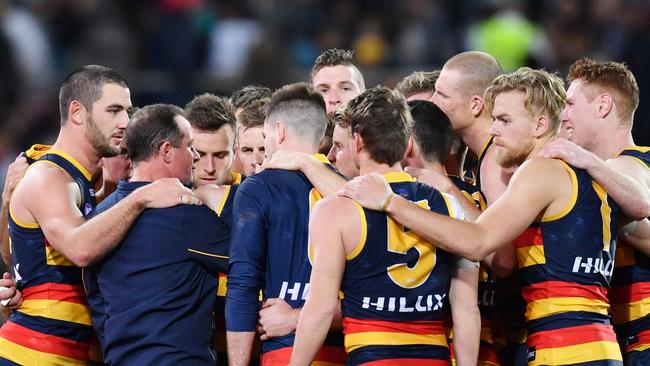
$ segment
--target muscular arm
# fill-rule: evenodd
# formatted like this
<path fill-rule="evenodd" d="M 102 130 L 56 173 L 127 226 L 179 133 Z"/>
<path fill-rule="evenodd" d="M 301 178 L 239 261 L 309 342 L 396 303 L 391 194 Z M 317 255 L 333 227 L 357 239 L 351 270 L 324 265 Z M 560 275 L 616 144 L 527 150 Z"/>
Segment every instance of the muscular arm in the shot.
<path fill-rule="evenodd" d="M 2 204 L 0 212 L 0 253 L 6 265 L 11 266 L 12 262 L 10 248 L 10 242 L 8 230 L 8 223 L 9 205 L 12 194 L 16 186 L 23 176 L 28 166 L 27 159 L 22 152 L 8 167 L 4 188 L 2 195 Z"/>
<path fill-rule="evenodd" d="M 480 313 L 478 306 L 478 284 L 479 268 L 477 264 L 468 261 L 464 259 L 459 259 L 459 268 L 457 268 L 451 280 L 449 296 L 452 314 L 454 339 L 454 349 L 458 366 L 473 366 L 477 364 L 480 339 L 481 325 Z"/>
<path fill-rule="evenodd" d="M 167 207 L 180 204 L 182 195 L 193 197 L 190 190 L 180 184 L 177 179 L 163 179 L 139 189 L 108 210 L 86 222 L 77 205 L 79 194 L 78 186 L 67 175 L 57 168 L 50 167 L 36 171 L 32 169 L 16 189 L 11 204 L 12 213 L 20 220 L 28 223 L 37 222 L 47 238 L 51 246 L 77 266 L 84 267 L 101 258 L 117 246 L 141 211 L 150 207 Z M 47 181 L 48 190 L 41 188 Z"/>
<path fill-rule="evenodd" d="M 4 262 L 8 266 L 6 267 L 11 267 L 12 263 L 10 244 L 10 240 L 8 230 L 8 219 L 9 209 L 8 209 L 10 200 L 3 194 L 2 199 L 2 206 L 0 212 L 0 253 Z"/>
<path fill-rule="evenodd" d="M 529 226 L 555 199 L 560 199 L 560 190 L 569 190 L 561 193 L 567 204 L 570 197 L 571 184 L 569 176 L 559 162 L 546 159 L 535 159 L 522 165 L 513 177 L 508 188 L 502 197 L 484 212 L 475 223 L 457 220 L 419 208 L 403 198 L 396 196 L 390 200 L 385 211 L 397 221 L 414 231 L 430 242 L 437 243 L 440 248 L 474 261 L 480 261 L 488 255 L 511 242 Z M 356 178 L 348 184 L 341 194 L 356 200 L 362 205 L 371 209 L 379 209 L 389 187 L 383 177 L 375 174 Z"/>
<path fill-rule="evenodd" d="M 604 161 L 594 154 L 565 139 L 559 139 L 547 145 L 541 150 L 540 155 L 547 157 L 560 158 L 573 166 L 587 170 L 590 176 L 603 187 L 619 206 L 623 213 L 634 220 L 642 220 L 650 215 L 650 190 L 648 186 L 648 169 L 629 157 L 621 156 Z"/>
<path fill-rule="evenodd" d="M 338 295 L 345 267 L 346 250 L 340 223 L 340 217 L 350 217 L 337 201 L 320 201 L 311 215 L 309 228 L 312 247 L 314 251 L 314 263 L 310 279 L 310 294 L 300 314 L 291 361 L 291 365 L 310 365 L 325 339 L 339 304 Z"/>

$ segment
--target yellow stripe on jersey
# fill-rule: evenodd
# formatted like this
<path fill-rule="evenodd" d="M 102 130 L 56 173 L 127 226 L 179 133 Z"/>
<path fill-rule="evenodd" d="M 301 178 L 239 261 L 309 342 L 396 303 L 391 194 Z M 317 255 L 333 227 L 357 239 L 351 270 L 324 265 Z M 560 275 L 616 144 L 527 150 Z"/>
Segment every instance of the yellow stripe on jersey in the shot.
<path fill-rule="evenodd" d="M 615 261 L 615 268 L 632 265 L 636 264 L 636 261 L 633 247 L 626 246 L 616 248 Z"/>
<path fill-rule="evenodd" d="M 385 332 L 362 332 L 358 333 L 345 334 L 345 349 L 349 353 L 359 348 L 370 345 L 374 346 L 381 345 L 395 346 L 412 345 L 430 345 L 448 347 L 446 334 L 415 334 L 407 333 Z"/>
<path fill-rule="evenodd" d="M 619 345 L 615 342 L 603 341 L 598 341 L 575 345 L 562 347 L 543 349 L 536 349 L 535 359 L 528 362 L 528 366 L 555 365 L 575 364 L 603 360 L 617 360 L 622 361 Z"/>
<path fill-rule="evenodd" d="M 45 245 L 46 262 L 48 265 L 65 266 L 75 266 L 74 264 L 61 254 L 55 249 L 49 245 Z"/>
<path fill-rule="evenodd" d="M 21 313 L 29 315 L 71 322 L 88 326 L 92 326 L 91 315 L 90 309 L 87 305 L 55 300 L 48 300 L 36 299 L 34 300 L 24 300 L 18 310 Z"/>
<path fill-rule="evenodd" d="M 557 220 L 567 215 L 574 207 L 576 203 L 578 194 L 578 184 L 577 177 L 574 170 L 567 164 L 562 161 L 561 162 L 569 174 L 571 178 L 572 184 L 572 191 L 571 198 L 569 202 L 565 208 L 559 212 L 555 214 L 543 217 L 541 221 L 546 222 Z"/>
<path fill-rule="evenodd" d="M 29 223 L 21 220 L 14 216 L 13 212 L 9 208 L 9 213 L 12 220 L 15 223 L 19 226 L 23 227 L 24 228 L 30 228 L 34 229 L 35 228 L 39 228 L 39 224 L 37 223 Z"/>
<path fill-rule="evenodd" d="M 330 162 L 324 154 L 316 153 L 318 154 L 313 154 L 312 157 L 313 157 L 320 162 L 324 163 L 325 164 L 331 164 Z"/>
<path fill-rule="evenodd" d="M 220 275 L 218 279 L 218 281 L 217 296 L 224 297 L 226 296 L 227 292 L 227 278 L 226 276 L 222 276 Z"/>
<path fill-rule="evenodd" d="M 620 305 L 612 306 L 611 312 L 614 319 L 616 323 L 620 323 L 632 321 L 639 319 L 646 316 L 650 313 L 650 297 L 648 297 L 638 301 Z"/>
<path fill-rule="evenodd" d="M 390 172 L 383 174 L 384 177 L 388 183 L 410 182 L 414 182 L 417 180 L 407 173 L 402 171 L 392 171 L 394 172 Z"/>
<path fill-rule="evenodd" d="M 544 245 L 530 245 L 532 246 L 527 246 L 516 249 L 517 261 L 520 269 L 522 268 L 534 265 L 545 264 L 546 262 L 545 258 Z"/>
<path fill-rule="evenodd" d="M 194 253 L 207 256 L 224 259 L 229 259 L 229 257 L 212 253 L 205 252 L 189 248 L 188 247 L 188 251 Z"/>
<path fill-rule="evenodd" d="M 322 194 L 315 188 L 312 188 L 309 194 L 309 210 L 310 214 L 312 212 L 317 201 L 323 198 Z M 313 250 L 310 237 L 308 235 L 308 259 L 311 265 L 313 266 Z M 320 155 L 322 154 L 313 155 L 318 158 L 318 156 L 316 155 Z"/>
<path fill-rule="evenodd" d="M 56 354 L 41 352 L 25 347 L 2 338 L 0 338 L 0 357 L 7 359 L 18 364 L 27 366 L 48 365 L 86 365 L 86 361 L 78 360 Z"/>
<path fill-rule="evenodd" d="M 633 150 L 638 151 L 644 153 L 650 151 L 650 147 L 646 146 L 631 146 L 621 151 L 621 153 L 626 150 Z"/>
<path fill-rule="evenodd" d="M 231 184 L 241 184 L 242 179 L 242 175 L 239 173 L 235 172 L 231 172 Z"/>
<path fill-rule="evenodd" d="M 221 200 L 218 205 L 217 208 L 216 212 L 218 216 L 221 216 L 221 214 L 224 208 L 230 194 L 231 188 L 230 184 L 229 185 L 223 186 L 224 190 L 222 196 L 221 195 Z"/>
<path fill-rule="evenodd" d="M 361 233 L 359 242 L 355 248 L 351 253 L 346 256 L 346 260 L 351 260 L 355 258 L 363 249 L 365 245 L 367 237 L 367 223 L 363 207 L 358 204 L 358 203 L 353 201 L 353 203 L 358 212 L 360 216 L 361 224 Z"/>
<path fill-rule="evenodd" d="M 597 194 L 601 201 L 601 205 L 600 210 L 602 219 L 603 241 L 603 248 L 605 251 L 609 251 L 611 239 L 611 232 L 610 228 L 611 220 L 611 208 L 607 202 L 607 194 L 605 190 L 597 183 L 592 181 L 592 185 Z"/>
<path fill-rule="evenodd" d="M 592 299 L 588 299 L 583 297 L 553 297 L 551 298 L 535 300 L 527 304 L 526 309 L 526 320 L 529 321 L 553 315 L 567 312 L 582 311 L 594 313 L 599 313 L 603 315 L 608 315 L 609 304 L 608 303 Z"/>
<path fill-rule="evenodd" d="M 60 156 L 75 166 L 84 176 L 88 181 L 92 181 L 92 174 L 82 165 L 74 158 L 68 154 L 59 150 L 50 150 L 46 153 L 48 154 L 52 154 Z"/>
<path fill-rule="evenodd" d="M 628 348 L 626 352 L 628 353 L 633 351 L 637 351 L 639 352 L 644 351 L 650 349 L 650 344 L 642 344 L 640 345 L 632 348 Z"/>

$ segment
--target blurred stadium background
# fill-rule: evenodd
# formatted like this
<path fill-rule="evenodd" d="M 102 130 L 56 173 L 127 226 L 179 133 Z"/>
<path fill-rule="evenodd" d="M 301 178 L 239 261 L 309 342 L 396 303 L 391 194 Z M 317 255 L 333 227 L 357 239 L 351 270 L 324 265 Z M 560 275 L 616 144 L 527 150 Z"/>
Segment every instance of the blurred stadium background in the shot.
<path fill-rule="evenodd" d="M 382 0 L 244 0 L 228 1 L 206 0 L 0 0 L 0 186 L 4 181 L 5 168 L 19 152 L 36 142 L 52 143 L 59 126 L 57 97 L 59 82 L 73 69 L 84 64 L 95 63 L 111 66 L 124 74 L 130 83 L 134 106 L 157 102 L 168 102 L 182 106 L 196 94 L 205 91 L 226 95 L 243 85 L 257 83 L 273 87 L 308 78 L 311 65 L 321 51 L 334 47 L 354 49 L 368 86 L 383 84 L 391 86 L 412 71 L 437 69 L 452 55 L 468 49 L 484 50 L 494 55 L 508 72 L 524 65 L 539 67 L 565 75 L 571 63 L 584 55 L 600 60 L 625 61 L 636 75 L 641 91 L 641 105 L 636 115 L 634 132 L 638 144 L 650 145 L 650 130 L 646 127 L 650 116 L 647 93 L 650 88 L 650 0 L 406 0 L 402 1 Z"/>

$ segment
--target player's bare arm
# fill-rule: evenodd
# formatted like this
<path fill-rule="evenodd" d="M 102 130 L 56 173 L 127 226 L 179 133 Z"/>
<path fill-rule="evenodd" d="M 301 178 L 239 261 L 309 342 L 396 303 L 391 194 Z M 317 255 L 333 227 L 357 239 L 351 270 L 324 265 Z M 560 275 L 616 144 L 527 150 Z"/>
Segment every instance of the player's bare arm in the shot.
<path fill-rule="evenodd" d="M 551 158 L 559 158 L 578 168 L 585 169 L 593 179 L 601 185 L 616 202 L 623 213 L 633 220 L 640 220 L 650 216 L 650 175 L 647 168 L 643 166 L 632 157 L 622 156 L 604 161 L 594 154 L 584 149 L 572 142 L 564 139 L 558 139 L 544 146 L 539 155 Z"/>
<path fill-rule="evenodd" d="M 453 340 L 456 363 L 459 366 L 473 366 L 477 364 L 478 354 L 480 341 L 481 323 L 478 305 L 478 287 L 479 267 L 477 263 L 471 262 L 465 259 L 459 258 L 454 272 L 451 279 L 449 298 L 452 315 L 454 340 Z"/>
<path fill-rule="evenodd" d="M 262 164 L 262 169 L 274 169 L 297 170 L 302 171 L 308 179 L 319 191 L 325 197 L 334 196 L 339 189 L 340 190 L 347 181 L 342 177 L 334 172 L 328 167 L 320 161 L 316 159 L 310 154 L 300 152 L 284 150 L 279 150 L 273 154 L 273 156 Z"/>
<path fill-rule="evenodd" d="M 76 265 L 82 267 L 86 266 L 101 258 L 113 249 L 122 239 L 132 223 L 145 208 L 169 207 L 183 203 L 199 203 L 190 190 L 182 185 L 177 179 L 168 179 L 160 180 L 138 190 L 109 210 L 86 222 L 77 206 L 81 199 L 78 187 L 66 173 L 59 168 L 43 164 L 39 164 L 28 171 L 22 182 L 16 189 L 10 206 L 13 217 L 23 223 L 40 225 L 50 245 Z"/>
<path fill-rule="evenodd" d="M 223 206 L 223 201 L 226 191 L 224 186 L 219 186 L 212 184 L 207 184 L 194 189 L 193 192 L 195 196 L 211 209 L 218 213 Z"/>
<path fill-rule="evenodd" d="M 8 167 L 2 197 L 2 207 L 0 213 L 0 253 L 5 263 L 9 266 L 11 266 L 12 260 L 9 246 L 8 221 L 9 205 L 12 194 L 16 186 L 23 176 L 28 167 L 27 159 L 22 152 Z"/>
<path fill-rule="evenodd" d="M 533 222 L 540 213 L 550 215 L 559 212 L 567 206 L 571 197 L 571 187 L 569 174 L 559 160 L 541 159 L 532 159 L 521 166 L 513 176 L 505 193 L 494 204 L 481 214 L 475 224 L 450 218 L 421 209 L 389 191 L 390 187 L 380 175 L 372 174 L 356 178 L 347 184 L 344 191 L 339 193 L 355 200 L 365 207 L 377 210 L 383 209 L 394 219 L 418 233 L 428 241 L 437 243 L 440 248 L 474 261 L 480 261 L 491 253 L 510 243 Z"/>
<path fill-rule="evenodd" d="M 310 365 L 324 341 L 335 315 L 340 308 L 338 294 L 345 269 L 346 255 L 353 251 L 352 246 L 359 242 L 361 235 L 361 224 L 357 210 L 350 200 L 339 198 L 332 198 L 319 201 L 310 217 L 310 225 L 309 229 L 314 261 L 310 279 L 310 294 L 300 314 L 291 361 L 291 365 Z"/>

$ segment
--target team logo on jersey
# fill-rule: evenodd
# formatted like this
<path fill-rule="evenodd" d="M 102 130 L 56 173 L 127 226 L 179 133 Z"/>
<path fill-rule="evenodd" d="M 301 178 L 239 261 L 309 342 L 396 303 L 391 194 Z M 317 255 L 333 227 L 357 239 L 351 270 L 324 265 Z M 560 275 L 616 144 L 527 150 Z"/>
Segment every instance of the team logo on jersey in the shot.
<path fill-rule="evenodd" d="M 536 351 L 535 347 L 529 347 L 527 350 L 527 360 L 528 362 L 533 361 L 536 359 Z"/>
<path fill-rule="evenodd" d="M 91 204 L 90 203 L 86 203 L 84 206 L 84 216 L 86 216 L 91 212 L 93 208 Z"/>
<path fill-rule="evenodd" d="M 415 312 L 423 312 L 436 311 L 442 308 L 444 303 L 443 301 L 447 294 L 433 294 L 426 296 L 417 296 L 417 298 L 405 297 L 377 297 L 373 299 L 370 297 L 364 297 L 362 307 L 364 309 L 374 308 L 378 311 L 398 312 L 402 313 Z"/>
<path fill-rule="evenodd" d="M 91 197 L 95 197 L 96 196 L 96 192 L 95 191 L 93 188 L 89 188 L 89 193 Z"/>

